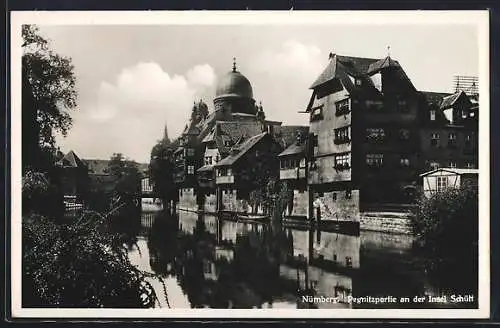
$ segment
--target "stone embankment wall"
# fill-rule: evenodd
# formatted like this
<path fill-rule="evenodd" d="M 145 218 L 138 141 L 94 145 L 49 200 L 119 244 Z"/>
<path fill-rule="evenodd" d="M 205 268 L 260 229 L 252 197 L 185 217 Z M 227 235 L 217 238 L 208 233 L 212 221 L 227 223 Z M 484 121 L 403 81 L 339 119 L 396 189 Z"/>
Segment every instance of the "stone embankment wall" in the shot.
<path fill-rule="evenodd" d="M 363 212 L 360 216 L 360 229 L 365 230 L 384 232 L 403 234 L 412 234 L 412 227 L 411 222 L 413 214 L 409 213 L 381 212 Z"/>

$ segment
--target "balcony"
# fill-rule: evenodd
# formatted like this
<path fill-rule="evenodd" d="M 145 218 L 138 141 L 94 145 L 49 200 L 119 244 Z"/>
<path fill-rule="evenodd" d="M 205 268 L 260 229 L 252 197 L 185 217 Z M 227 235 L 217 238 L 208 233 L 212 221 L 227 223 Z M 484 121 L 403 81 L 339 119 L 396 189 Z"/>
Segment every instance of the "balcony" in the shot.
<path fill-rule="evenodd" d="M 301 168 L 295 167 L 297 168 L 280 169 L 280 178 L 281 180 L 300 179 L 306 179 L 305 168 Z"/>
<path fill-rule="evenodd" d="M 217 176 L 216 179 L 216 184 L 233 184 L 234 182 L 234 176 L 232 175 L 227 175 L 223 176 Z"/>

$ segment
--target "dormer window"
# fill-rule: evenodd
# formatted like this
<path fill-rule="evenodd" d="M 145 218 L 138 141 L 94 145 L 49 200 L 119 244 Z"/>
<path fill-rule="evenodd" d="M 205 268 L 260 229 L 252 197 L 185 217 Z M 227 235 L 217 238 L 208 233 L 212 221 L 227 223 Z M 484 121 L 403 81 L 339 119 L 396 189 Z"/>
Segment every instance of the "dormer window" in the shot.
<path fill-rule="evenodd" d="M 435 121 L 436 119 L 436 111 L 434 110 L 430 110 L 430 119 L 431 121 Z"/>
<path fill-rule="evenodd" d="M 355 81 L 356 86 L 361 86 L 362 84 L 362 80 L 358 78 L 356 78 Z"/>

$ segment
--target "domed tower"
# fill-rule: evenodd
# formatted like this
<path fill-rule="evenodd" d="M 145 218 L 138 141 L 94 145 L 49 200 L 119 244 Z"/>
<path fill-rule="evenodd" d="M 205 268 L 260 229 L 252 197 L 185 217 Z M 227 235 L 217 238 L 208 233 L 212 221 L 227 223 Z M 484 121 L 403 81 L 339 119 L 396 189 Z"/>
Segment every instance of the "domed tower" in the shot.
<path fill-rule="evenodd" d="M 253 92 L 252 87 L 248 79 L 243 75 L 237 71 L 235 59 L 234 58 L 232 71 L 223 76 L 217 85 L 214 103 L 217 120 L 225 120 L 230 119 L 232 113 L 242 113 L 254 115 L 256 114 L 255 101 L 253 98 Z"/>

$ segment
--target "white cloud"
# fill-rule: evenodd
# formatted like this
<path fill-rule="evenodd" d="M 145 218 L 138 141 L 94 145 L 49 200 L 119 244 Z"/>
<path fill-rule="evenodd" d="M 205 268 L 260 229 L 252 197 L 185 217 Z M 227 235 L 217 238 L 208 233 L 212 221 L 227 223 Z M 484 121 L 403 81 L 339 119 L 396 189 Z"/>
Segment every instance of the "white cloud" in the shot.
<path fill-rule="evenodd" d="M 82 108 L 80 112 L 74 116 L 75 123 L 73 128 L 69 131 L 68 137 L 59 142 L 66 151 L 72 148 L 84 157 L 91 153 L 93 157 L 108 158 L 114 152 L 121 152 L 137 161 L 148 161 L 150 151 L 155 142 L 161 137 L 165 123 L 167 124 L 170 138 L 178 136 L 182 130 L 190 114 L 193 102 L 197 97 L 210 88 L 215 81 L 215 74 L 213 68 L 207 64 L 194 66 L 183 75 L 171 75 L 154 62 L 140 62 L 134 66 L 123 69 L 113 83 L 102 81 L 98 87 L 95 104 Z"/>
<path fill-rule="evenodd" d="M 263 52 L 256 60 L 254 71 L 257 73 L 254 79 L 259 81 L 259 83 L 253 83 L 254 93 L 258 100 L 262 99 L 264 107 L 268 117 L 278 120 L 283 120 L 284 124 L 307 124 L 308 116 L 297 112 L 304 110 L 312 93 L 308 88 L 323 69 L 327 63 L 326 59 L 317 46 L 305 44 L 292 40 L 285 42 L 275 49 L 269 49 Z"/>

